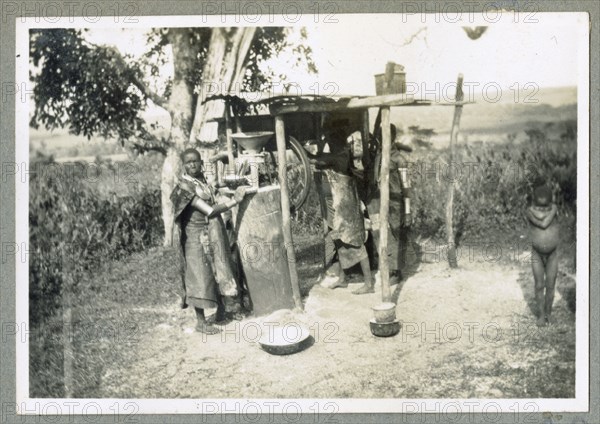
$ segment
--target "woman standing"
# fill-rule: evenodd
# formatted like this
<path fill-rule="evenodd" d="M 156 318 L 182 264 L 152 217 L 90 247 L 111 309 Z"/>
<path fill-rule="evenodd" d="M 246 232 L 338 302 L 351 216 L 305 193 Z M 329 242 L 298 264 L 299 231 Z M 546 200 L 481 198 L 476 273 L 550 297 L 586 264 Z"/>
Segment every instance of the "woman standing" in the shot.
<path fill-rule="evenodd" d="M 227 244 L 209 238 L 209 226 L 211 228 L 210 234 L 215 234 L 215 227 L 224 234 L 224 225 L 220 214 L 241 202 L 245 195 L 245 187 L 239 187 L 234 194 L 234 198 L 222 203 L 216 203 L 214 189 L 207 183 L 203 173 L 201 156 L 197 150 L 191 148 L 185 150 L 181 155 L 184 171 L 177 186 L 171 196 L 175 211 L 175 219 L 176 227 L 180 233 L 181 270 L 182 278 L 182 308 L 192 305 L 195 309 L 197 320 L 196 331 L 208 334 L 215 334 L 221 331 L 205 316 L 205 310 L 216 310 L 219 306 L 215 265 L 214 261 L 223 260 L 229 265 L 230 257 L 228 251 L 215 252 L 211 256 L 208 251 L 209 246 L 222 246 Z"/>
<path fill-rule="evenodd" d="M 329 229 L 328 237 L 333 240 L 334 246 L 326 241 L 326 258 L 331 258 L 334 252 L 329 252 L 333 246 L 337 252 L 340 265 L 340 270 L 338 278 L 322 286 L 330 289 L 347 286 L 346 278 L 344 270 L 360 263 L 364 278 L 364 285 L 351 293 L 356 294 L 374 293 L 374 284 L 370 268 L 368 254 L 364 245 L 366 238 L 363 215 L 355 181 L 351 171 L 351 156 L 347 146 L 347 121 L 341 120 L 326 123 L 323 127 L 324 134 L 331 153 L 307 154 L 317 169 L 324 171 L 331 188 L 331 193 L 321 193 L 327 205 L 327 222 Z"/>

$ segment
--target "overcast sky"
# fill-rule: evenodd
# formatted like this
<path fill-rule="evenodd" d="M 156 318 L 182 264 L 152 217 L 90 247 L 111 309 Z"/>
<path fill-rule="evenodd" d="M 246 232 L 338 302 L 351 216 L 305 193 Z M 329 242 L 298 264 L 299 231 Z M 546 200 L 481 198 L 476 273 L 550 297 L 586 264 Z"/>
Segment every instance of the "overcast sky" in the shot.
<path fill-rule="evenodd" d="M 318 25 L 308 18 L 305 23 L 309 37 L 308 41 L 314 51 L 314 58 L 319 69 L 319 76 L 306 75 L 305 70 L 290 69 L 287 56 L 270 62 L 270 66 L 287 71 L 290 81 L 297 82 L 306 94 L 318 89 L 321 94 L 331 94 L 332 90 L 345 94 L 375 95 L 374 75 L 384 71 L 386 62 L 393 61 L 405 66 L 408 81 L 423 90 L 435 91 L 437 86 L 454 82 L 459 72 L 464 73 L 465 81 L 476 84 L 475 92 L 486 84 L 498 85 L 502 90 L 534 84 L 539 87 L 576 86 L 578 79 L 578 52 L 581 53 L 585 14 L 538 14 L 534 16 L 510 16 L 505 13 L 499 23 L 491 24 L 479 16 L 479 22 L 444 23 L 443 16 L 425 15 L 412 17 L 384 14 L 336 15 L 337 23 L 324 23 L 320 17 Z M 122 51 L 137 55 L 144 49 L 144 29 L 139 27 L 131 30 L 95 29 L 91 31 L 92 41 L 116 44 Z M 470 40 L 460 26 L 489 25 L 488 30 L 477 40 Z M 170 19 L 169 25 L 186 25 L 189 21 L 177 23 Z M 417 34 L 410 44 L 404 44 L 415 34 Z M 539 21 L 525 23 L 526 18 Z"/>

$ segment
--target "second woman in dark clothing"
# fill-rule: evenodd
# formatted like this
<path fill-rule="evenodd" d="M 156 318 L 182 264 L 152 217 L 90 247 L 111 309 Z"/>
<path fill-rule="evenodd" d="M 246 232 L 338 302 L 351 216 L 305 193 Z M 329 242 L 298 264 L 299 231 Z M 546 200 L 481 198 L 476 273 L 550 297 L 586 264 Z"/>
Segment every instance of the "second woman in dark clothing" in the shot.
<path fill-rule="evenodd" d="M 330 230 L 328 236 L 333 239 L 340 263 L 340 272 L 339 279 L 328 288 L 342 287 L 346 285 L 344 270 L 360 263 L 364 278 L 364 285 L 352 293 L 357 294 L 374 293 L 374 284 L 370 268 L 368 254 L 364 245 L 366 238 L 364 220 L 355 180 L 351 172 L 351 157 L 346 141 L 347 135 L 344 123 L 332 122 L 322 128 L 331 152 L 314 155 L 309 154 L 312 163 L 319 169 L 323 170 L 331 187 L 331 192 L 324 195 L 327 205 L 327 222 Z"/>

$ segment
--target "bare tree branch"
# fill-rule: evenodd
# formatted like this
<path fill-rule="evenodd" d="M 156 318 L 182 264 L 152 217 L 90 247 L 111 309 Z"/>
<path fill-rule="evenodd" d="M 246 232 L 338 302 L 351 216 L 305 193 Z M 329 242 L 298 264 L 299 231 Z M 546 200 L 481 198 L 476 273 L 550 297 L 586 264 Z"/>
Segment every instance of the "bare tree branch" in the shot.
<path fill-rule="evenodd" d="M 421 33 L 427 30 L 427 27 L 422 27 L 415 33 L 410 36 L 408 40 L 407 40 L 398 47 L 403 47 L 408 45 L 412 43 Z"/>
<path fill-rule="evenodd" d="M 139 78 L 135 78 L 133 82 L 136 87 L 140 90 L 145 97 L 149 98 L 158 106 L 165 108 L 166 106 L 167 100 L 163 97 L 152 91 L 146 83 Z"/>
<path fill-rule="evenodd" d="M 145 97 L 149 98 L 158 106 L 165 108 L 167 100 L 150 89 L 146 82 L 136 75 L 132 82 L 140 91 Z M 114 58 L 119 61 L 119 64 L 125 67 L 128 67 L 128 65 L 123 57 L 117 48 L 109 45 L 103 46 L 94 43 L 84 38 L 84 42 L 90 46 L 96 48 L 103 48 L 107 50 L 112 51 Z"/>
<path fill-rule="evenodd" d="M 139 141 L 131 141 L 131 145 L 141 153 L 151 151 L 155 151 L 160 153 L 165 157 L 171 144 L 163 138 L 159 138 L 153 134 L 146 132 L 142 136 L 137 139 Z"/>

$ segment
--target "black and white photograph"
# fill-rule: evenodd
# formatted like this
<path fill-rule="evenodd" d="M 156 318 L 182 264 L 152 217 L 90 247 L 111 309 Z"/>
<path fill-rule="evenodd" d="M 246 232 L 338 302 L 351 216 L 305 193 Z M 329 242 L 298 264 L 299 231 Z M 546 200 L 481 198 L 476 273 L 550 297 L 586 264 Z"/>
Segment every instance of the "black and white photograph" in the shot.
<path fill-rule="evenodd" d="M 8 330 L 16 339 L 16 402 L 11 414 L 66 415 L 202 414 L 240 417 L 241 421 L 269 417 L 285 423 L 308 417 L 334 423 L 338 413 L 388 413 L 454 415 L 482 414 L 492 422 L 505 413 L 519 422 L 542 413 L 580 412 L 589 410 L 590 359 L 589 156 L 589 15 L 581 12 L 542 12 L 534 7 L 474 11 L 405 2 L 392 13 L 341 13 L 335 2 L 318 3 L 308 14 L 291 3 L 241 3 L 221 11 L 219 2 L 204 2 L 198 15 L 137 16 L 126 2 L 113 17 L 16 18 L 16 160 L 1 170 L 16 180 L 16 242 L 9 252 L 16 267 L 16 321 Z"/>

